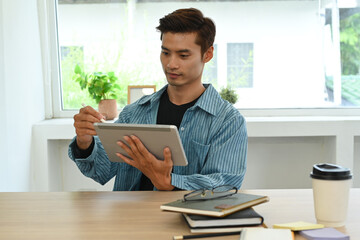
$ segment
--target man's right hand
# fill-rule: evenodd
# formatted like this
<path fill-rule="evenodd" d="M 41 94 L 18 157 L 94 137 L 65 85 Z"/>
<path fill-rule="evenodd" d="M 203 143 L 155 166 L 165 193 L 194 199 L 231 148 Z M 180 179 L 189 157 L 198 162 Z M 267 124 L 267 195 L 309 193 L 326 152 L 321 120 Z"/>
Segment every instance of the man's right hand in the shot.
<path fill-rule="evenodd" d="M 93 136 L 97 134 L 94 128 L 93 124 L 97 122 L 101 122 L 100 119 L 104 119 L 104 116 L 91 107 L 90 106 L 86 106 L 86 107 L 81 108 L 78 114 L 74 115 L 74 126 L 76 131 L 77 139 L 76 137 L 77 145 L 79 148 L 84 150 L 88 148 L 91 144 L 93 140 Z"/>

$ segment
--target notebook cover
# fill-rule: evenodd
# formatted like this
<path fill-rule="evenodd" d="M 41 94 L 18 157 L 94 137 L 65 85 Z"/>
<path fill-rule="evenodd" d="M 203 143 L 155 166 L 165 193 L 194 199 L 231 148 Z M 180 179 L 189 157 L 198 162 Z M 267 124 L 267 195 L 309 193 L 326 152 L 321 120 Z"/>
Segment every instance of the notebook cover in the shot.
<path fill-rule="evenodd" d="M 255 195 L 243 193 L 238 193 L 229 197 L 203 201 L 185 201 L 182 199 L 164 204 L 159 207 L 163 210 L 194 214 L 212 216 L 221 217 L 225 216 L 237 211 L 259 204 L 269 201 L 269 199 L 267 196 Z"/>

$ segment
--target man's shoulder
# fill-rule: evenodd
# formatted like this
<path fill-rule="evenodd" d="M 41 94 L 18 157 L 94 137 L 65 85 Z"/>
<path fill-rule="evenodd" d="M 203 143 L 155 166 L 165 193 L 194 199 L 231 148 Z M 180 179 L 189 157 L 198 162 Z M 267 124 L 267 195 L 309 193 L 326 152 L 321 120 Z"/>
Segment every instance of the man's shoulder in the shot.
<path fill-rule="evenodd" d="M 215 99 L 213 99 L 216 104 L 216 108 L 215 106 L 216 112 L 216 117 L 218 120 L 219 121 L 226 122 L 231 121 L 243 123 L 245 120 L 243 116 L 240 112 L 239 109 L 235 108 L 234 105 L 225 100 L 221 98 L 220 94 L 217 93 L 217 95 Z"/>
<path fill-rule="evenodd" d="M 227 120 L 234 119 L 238 119 L 242 121 L 244 121 L 244 118 L 238 109 L 233 106 L 234 105 L 225 100 L 223 100 L 224 104 L 223 105 L 219 110 L 219 115 L 224 116 L 224 119 Z"/>
<path fill-rule="evenodd" d="M 230 103 L 222 98 L 221 97 L 219 93 L 211 86 L 210 92 L 209 96 L 212 96 L 206 99 L 212 103 L 209 105 L 213 105 L 214 111 L 214 113 L 215 111 L 217 116 L 224 116 L 224 115 L 228 117 L 234 116 L 235 117 L 243 118 L 239 110 L 234 107 L 233 104 Z"/>

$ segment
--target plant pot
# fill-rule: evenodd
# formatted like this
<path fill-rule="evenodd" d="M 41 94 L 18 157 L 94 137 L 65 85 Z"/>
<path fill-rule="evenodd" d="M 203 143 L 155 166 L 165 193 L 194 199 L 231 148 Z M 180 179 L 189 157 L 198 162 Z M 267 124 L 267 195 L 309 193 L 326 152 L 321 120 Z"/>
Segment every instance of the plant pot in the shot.
<path fill-rule="evenodd" d="M 106 100 L 101 100 L 98 106 L 98 109 L 100 113 L 104 116 L 105 116 L 106 120 L 112 120 L 118 116 L 117 105 L 116 99 L 104 99 Z"/>

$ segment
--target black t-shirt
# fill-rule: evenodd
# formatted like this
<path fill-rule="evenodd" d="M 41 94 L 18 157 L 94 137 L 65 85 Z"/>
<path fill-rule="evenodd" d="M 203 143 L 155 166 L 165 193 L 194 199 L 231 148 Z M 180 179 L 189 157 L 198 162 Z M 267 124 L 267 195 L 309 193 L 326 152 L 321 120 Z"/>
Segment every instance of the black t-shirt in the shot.
<path fill-rule="evenodd" d="M 166 90 L 162 95 L 160 99 L 159 107 L 157 115 L 157 124 L 170 125 L 175 125 L 179 130 L 183 116 L 188 108 L 192 107 L 196 102 L 198 98 L 193 101 L 192 102 L 181 105 L 176 105 L 172 103 L 169 99 L 169 97 Z M 142 174 L 140 186 L 140 190 L 153 190 L 153 185 L 150 179 L 148 178 L 143 174 Z M 174 190 L 178 190 L 176 187 Z"/>

